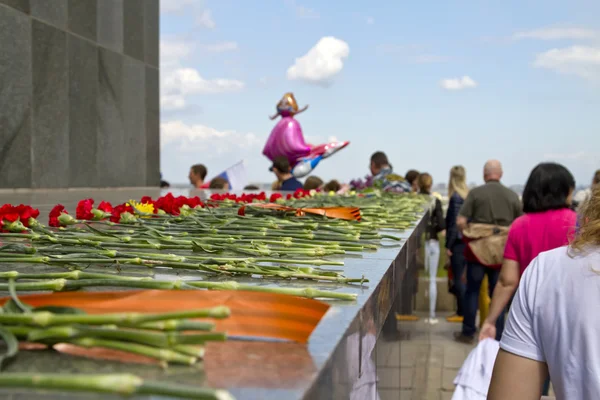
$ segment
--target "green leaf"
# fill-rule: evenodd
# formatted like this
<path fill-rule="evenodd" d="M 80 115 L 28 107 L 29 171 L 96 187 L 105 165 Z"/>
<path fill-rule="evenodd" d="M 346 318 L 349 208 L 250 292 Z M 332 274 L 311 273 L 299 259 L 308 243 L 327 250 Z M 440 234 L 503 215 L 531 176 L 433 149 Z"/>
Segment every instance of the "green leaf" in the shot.
<path fill-rule="evenodd" d="M 17 355 L 18 351 L 18 341 L 16 337 L 10 332 L 5 329 L 0 325 L 0 336 L 5 343 L 7 348 L 6 353 L 0 356 L 0 371 L 4 366 L 4 365 Z"/>
<path fill-rule="evenodd" d="M 89 230 L 102 236 L 104 236 L 116 238 L 120 238 L 118 235 L 112 234 L 105 231 L 102 231 L 93 227 L 92 227 L 90 223 L 86 223 L 85 225 Z"/>
<path fill-rule="evenodd" d="M 195 241 L 192 242 L 192 247 L 194 252 L 201 252 L 201 251 L 209 253 L 215 253 L 220 252 L 220 249 L 216 248 L 212 248 L 213 246 L 203 244 L 199 242 Z"/>
<path fill-rule="evenodd" d="M 22 309 L 15 303 L 13 299 L 9 299 L 4 305 L 2 308 L 3 313 L 14 314 L 19 314 L 23 313 Z"/>
<path fill-rule="evenodd" d="M 11 299 L 18 308 L 23 313 L 30 313 L 32 309 L 33 308 L 21 302 L 18 297 L 17 294 L 15 287 L 15 279 L 9 279 L 8 285 L 9 287 L 9 292 Z"/>
<path fill-rule="evenodd" d="M 11 243 L 6 245 L 0 246 L 0 252 L 18 253 L 21 254 L 34 254 L 36 253 L 36 249 L 34 247 L 22 245 L 22 244 Z"/>
<path fill-rule="evenodd" d="M 43 311 L 47 311 L 56 314 L 67 314 L 71 315 L 82 314 L 86 314 L 83 310 L 76 308 L 72 307 L 60 306 L 54 306 L 48 305 L 50 306 L 43 306 L 34 308 L 33 311 L 38 312 Z"/>

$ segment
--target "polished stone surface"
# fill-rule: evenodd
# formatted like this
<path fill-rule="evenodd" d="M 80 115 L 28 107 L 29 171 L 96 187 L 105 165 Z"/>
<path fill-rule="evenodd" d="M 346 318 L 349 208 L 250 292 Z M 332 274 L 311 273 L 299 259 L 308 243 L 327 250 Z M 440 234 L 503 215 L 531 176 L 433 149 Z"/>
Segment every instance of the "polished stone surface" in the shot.
<path fill-rule="evenodd" d="M 97 17 L 97 43 L 116 52 L 123 53 L 123 33 L 124 29 L 123 16 L 123 0 L 103 0 L 98 2 Z"/>
<path fill-rule="evenodd" d="M 68 0 L 68 27 L 70 31 L 85 38 L 93 41 L 97 40 L 97 0 Z"/>
<path fill-rule="evenodd" d="M 20 11 L 25 13 L 29 13 L 31 8 L 30 7 L 30 0 L 0 0 L 0 4 L 3 4 L 14 8 Z"/>
<path fill-rule="evenodd" d="M 144 40 L 146 33 L 144 26 L 144 12 L 145 8 L 144 3 L 145 0 L 126 0 L 123 5 L 123 19 L 124 23 L 123 38 L 123 50 L 125 54 L 143 62 L 145 58 Z"/>
<path fill-rule="evenodd" d="M 159 67 L 159 48 L 160 50 L 159 41 L 160 20 L 159 11 L 159 0 L 144 0 L 144 59 L 147 64 L 157 68 Z"/>
<path fill-rule="evenodd" d="M 67 25 L 68 15 L 68 0 L 30 0 L 31 15 L 36 18 L 62 29 L 65 29 Z"/>
<path fill-rule="evenodd" d="M 62 358 L 45 351 L 35 359 L 29 355 L 21 356 L 9 367 L 10 371 L 34 370 L 43 371 L 132 371 L 148 379 L 173 381 L 227 388 L 238 400 L 263 399 L 348 399 L 351 393 L 360 396 L 359 380 L 374 380 L 380 373 L 375 362 L 376 340 L 397 340 L 399 334 L 396 329 L 382 331 L 383 327 L 395 321 L 394 312 L 401 282 L 412 267 L 406 263 L 417 258 L 412 255 L 418 250 L 419 237 L 425 226 L 423 219 L 417 227 L 397 235 L 403 238 L 402 243 L 385 242 L 386 246 L 378 250 L 357 255 L 338 257 L 346 262 L 342 270 L 348 276 L 363 276 L 370 281 L 362 286 L 296 281 L 258 280 L 248 278 L 235 280 L 258 285 L 293 287 L 312 287 L 358 294 L 357 302 L 329 302 L 332 306 L 315 329 L 307 345 L 293 343 L 247 342 L 231 340 L 225 343 L 211 343 L 208 347 L 202 370 L 175 367 L 165 371 L 153 366 L 124 365 L 113 362 L 101 362 L 70 357 Z M 42 222 L 54 203 L 62 203 L 71 211 L 80 199 L 92 197 L 117 203 L 147 195 L 157 197 L 161 191 L 152 189 L 130 190 L 90 190 L 2 192 L 3 201 L 32 204 L 40 208 Z M 198 273 L 179 273 L 166 269 L 153 271 L 159 278 L 198 279 Z M 207 196 L 209 193 L 182 191 L 176 194 Z M 0 265 L 0 270 L 14 269 L 12 265 Z M 57 398 L 37 395 L 28 398 Z M 89 398 L 73 394 L 70 398 Z M 46 269 L 36 265 L 35 270 Z M 135 271 L 147 271 L 144 267 Z"/>
<path fill-rule="evenodd" d="M 32 187 L 36 188 L 45 187 L 67 187 L 69 178 L 69 102 L 67 33 L 52 26 L 32 19 L 33 96 L 32 100 L 33 116 L 33 129 L 35 133 L 32 138 Z"/>
<path fill-rule="evenodd" d="M 125 166 L 125 159 L 128 155 L 119 150 L 124 136 L 124 115 L 121 111 L 123 107 L 123 89 L 124 81 L 123 70 L 124 58 L 117 53 L 99 47 L 99 81 L 97 105 L 98 112 L 97 151 L 96 159 L 97 177 L 97 186 L 124 186 L 127 173 Z"/>
<path fill-rule="evenodd" d="M 143 62 L 126 57 L 124 60 L 123 71 L 122 94 L 123 124 L 124 130 L 121 145 L 122 153 L 125 154 L 124 163 L 124 168 L 121 172 L 126 171 L 124 175 L 123 186 L 146 186 L 146 111 L 146 82 L 145 75 L 146 67 Z"/>
<path fill-rule="evenodd" d="M 145 78 L 146 82 L 146 148 L 146 185 L 152 187 L 158 187 L 160 184 L 160 106 L 159 71 L 157 68 L 146 66 Z"/>
<path fill-rule="evenodd" d="M 71 167 L 68 174 L 69 182 L 69 187 L 92 187 L 97 185 L 97 170 L 95 166 L 98 138 L 98 111 L 97 104 L 99 79 L 93 79 L 99 76 L 98 69 L 98 47 L 91 43 L 77 36 L 68 34 L 69 58 L 69 162 Z"/>
<path fill-rule="evenodd" d="M 0 0 L 0 7 L 0 121 L 0 188 L 113 187 L 159 185 L 160 164 L 158 59 L 159 55 L 159 0 Z"/>
<path fill-rule="evenodd" d="M 12 8 L 0 4 L 0 89 L 0 144 L 0 188 L 23 187 L 31 187 L 31 139 L 32 135 L 31 116 L 32 77 L 31 46 L 31 19 L 24 14 Z"/>

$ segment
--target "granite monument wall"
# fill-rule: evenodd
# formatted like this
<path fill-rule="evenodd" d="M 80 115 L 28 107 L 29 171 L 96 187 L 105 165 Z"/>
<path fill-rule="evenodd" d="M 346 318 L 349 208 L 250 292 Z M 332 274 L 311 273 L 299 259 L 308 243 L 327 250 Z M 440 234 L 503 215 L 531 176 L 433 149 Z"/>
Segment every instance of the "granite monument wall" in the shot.
<path fill-rule="evenodd" d="M 0 188 L 130 187 L 159 185 L 159 0 L 0 0 Z"/>

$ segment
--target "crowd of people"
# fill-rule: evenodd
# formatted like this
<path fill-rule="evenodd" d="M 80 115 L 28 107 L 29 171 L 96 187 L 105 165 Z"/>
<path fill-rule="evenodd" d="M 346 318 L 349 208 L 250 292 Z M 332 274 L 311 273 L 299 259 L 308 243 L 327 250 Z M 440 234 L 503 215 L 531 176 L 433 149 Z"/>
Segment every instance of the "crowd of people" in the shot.
<path fill-rule="evenodd" d="M 492 160 L 485 164 L 483 174 L 485 184 L 469 191 L 464 168 L 455 165 L 450 171 L 448 208 L 446 216 L 446 247 L 453 277 L 452 292 L 456 297 L 458 317 L 462 318 L 462 329 L 454 337 L 459 343 L 475 343 L 477 333 L 476 320 L 482 281 L 487 276 L 491 305 L 477 336 L 478 340 L 493 339 L 501 342 L 488 395 L 488 399 L 539 399 L 541 395 L 547 395 L 551 380 L 558 399 L 592 399 L 600 394 L 599 366 L 593 361 L 600 358 L 600 346 L 596 344 L 600 322 L 591 308 L 600 298 L 600 285 L 596 279 L 600 240 L 600 170 L 596 172 L 590 188 L 575 194 L 575 179 L 568 169 L 557 163 L 541 163 L 531 171 L 521 198 L 501 183 L 502 167 L 498 161 Z M 508 312 L 509 317 L 505 327 L 504 320 Z"/>
<path fill-rule="evenodd" d="M 467 184 L 465 167 L 457 165 L 450 168 L 448 186 L 448 206 L 445 215 L 440 199 L 434 196 L 425 233 L 425 268 L 430 278 L 428 323 L 436 324 L 437 277 L 440 254 L 440 239 L 444 242 L 449 264 L 450 290 L 456 299 L 456 314 L 448 320 L 462 323 L 462 329 L 454 335 L 456 341 L 469 344 L 490 338 L 501 342 L 489 393 L 489 399 L 539 399 L 540 395 L 546 395 L 551 381 L 558 398 L 596 398 L 600 393 L 600 352 L 599 335 L 600 319 L 593 306 L 600 302 L 600 232 L 600 170 L 596 171 L 590 188 L 575 193 L 575 180 L 568 168 L 556 163 L 541 163 L 531 171 L 521 197 L 502 183 L 503 171 L 500 161 L 490 160 L 483 167 L 483 185 L 470 189 Z M 370 159 L 370 184 L 387 191 L 432 194 L 433 181 L 430 174 L 410 169 L 403 177 L 395 174 L 385 153 L 378 151 Z M 308 176 L 303 184 L 291 174 L 291 165 L 284 156 L 274 160 L 269 170 L 276 176 L 272 190 L 293 191 L 300 189 L 342 193 L 357 186 L 341 184 L 335 180 L 326 183 L 317 176 Z M 206 183 L 207 168 L 198 163 L 190 168 L 189 179 L 194 188 L 229 190 L 227 180 L 219 176 Z M 482 318 L 479 333 L 476 324 L 483 280 L 486 276 L 491 302 L 489 312 Z M 259 190 L 255 185 L 249 185 L 244 190 Z"/>

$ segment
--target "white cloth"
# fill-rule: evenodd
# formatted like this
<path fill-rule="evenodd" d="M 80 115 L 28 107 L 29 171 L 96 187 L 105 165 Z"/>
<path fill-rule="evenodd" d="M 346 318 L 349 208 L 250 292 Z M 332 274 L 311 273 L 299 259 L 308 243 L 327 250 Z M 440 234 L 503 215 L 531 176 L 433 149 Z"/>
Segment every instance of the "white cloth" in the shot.
<path fill-rule="evenodd" d="M 354 382 L 350 396 L 350 400 L 379 400 L 380 398 L 377 389 L 377 381 L 376 366 L 372 359 L 372 352 L 374 351 L 377 339 L 375 335 L 367 333 L 362 337 L 362 345 L 363 346 L 359 346 L 360 336 L 359 332 L 347 337 L 346 350 L 349 376 L 350 380 Z M 362 358 L 360 361 L 362 368 L 360 376 L 356 379 L 359 374 L 359 362 L 360 356 L 359 351 L 362 347 Z"/>
<path fill-rule="evenodd" d="M 486 400 L 495 361 L 499 348 L 499 342 L 492 339 L 485 339 L 478 344 L 471 352 L 463 364 L 454 381 L 456 387 L 453 395 L 452 400 Z"/>
<path fill-rule="evenodd" d="M 218 176 L 225 178 L 229 183 L 229 190 L 242 190 L 246 186 L 248 182 L 246 166 L 244 160 L 242 160 L 227 169 Z"/>
<path fill-rule="evenodd" d="M 430 279 L 429 290 L 430 312 L 430 318 L 435 318 L 435 314 L 437 297 L 437 276 L 440 254 L 440 245 L 438 240 L 431 239 L 426 241 L 425 246 L 425 267 L 429 274 Z"/>
<path fill-rule="evenodd" d="M 591 248 L 585 254 L 570 256 L 567 247 L 561 247 L 541 254 L 533 260 L 524 273 L 511 307 L 509 316 L 500 345 L 503 350 L 523 357 L 547 363 L 554 391 L 557 399 L 600 399 L 600 314 L 597 309 L 600 299 L 600 248 L 596 247 Z"/>

